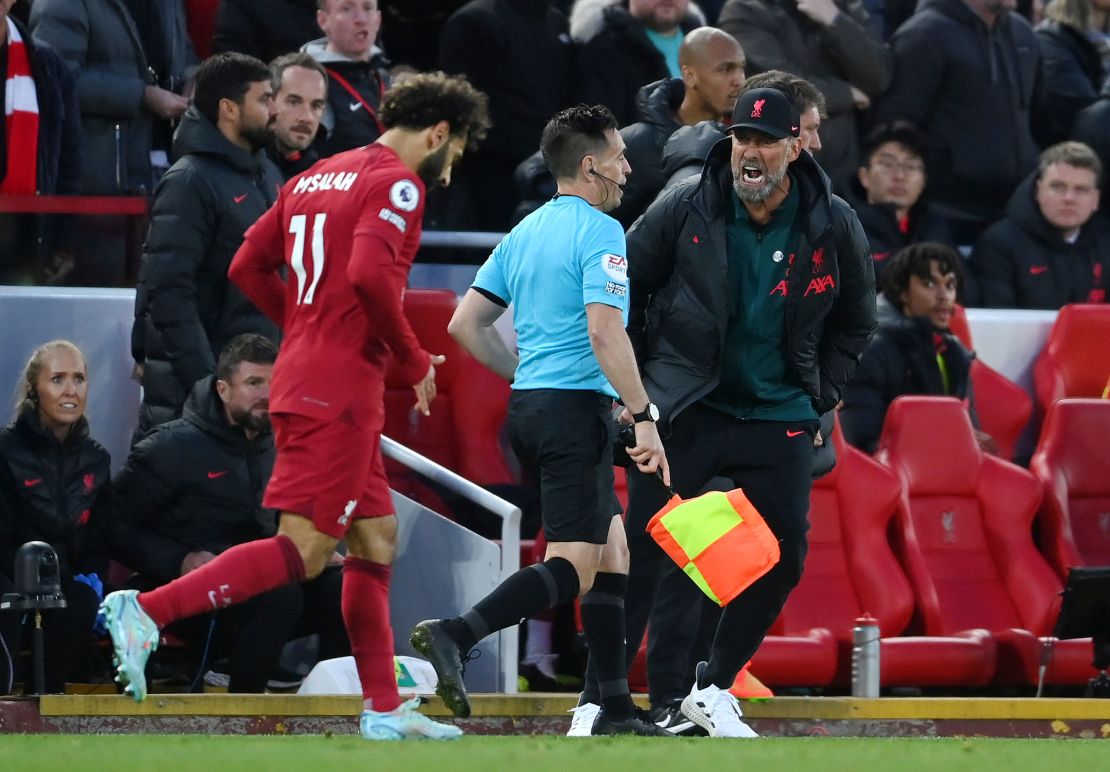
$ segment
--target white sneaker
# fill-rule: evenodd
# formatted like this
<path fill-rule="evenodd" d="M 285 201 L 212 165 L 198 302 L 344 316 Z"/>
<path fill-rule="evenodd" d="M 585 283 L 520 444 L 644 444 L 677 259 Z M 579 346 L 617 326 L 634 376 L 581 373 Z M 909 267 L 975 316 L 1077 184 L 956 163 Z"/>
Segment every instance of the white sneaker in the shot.
<path fill-rule="evenodd" d="M 683 699 L 681 706 L 682 713 L 693 722 L 706 730 L 711 737 L 742 738 L 757 738 L 758 734 L 742 720 L 742 712 L 737 699 L 726 689 L 722 689 L 712 684 L 700 689 L 698 684 L 704 681 L 703 675 L 707 662 L 702 662 L 697 665 L 695 683 L 689 695 Z"/>
<path fill-rule="evenodd" d="M 572 715 L 571 725 L 567 733 L 567 737 L 585 737 L 592 736 L 592 728 L 597 717 L 601 709 L 600 705 L 592 703 L 584 703 L 569 711 Z"/>

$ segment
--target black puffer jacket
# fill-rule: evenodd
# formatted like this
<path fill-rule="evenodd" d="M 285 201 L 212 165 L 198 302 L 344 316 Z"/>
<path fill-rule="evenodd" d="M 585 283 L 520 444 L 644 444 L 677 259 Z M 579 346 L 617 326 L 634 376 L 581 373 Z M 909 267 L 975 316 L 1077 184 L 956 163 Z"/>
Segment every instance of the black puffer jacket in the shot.
<path fill-rule="evenodd" d="M 316 20 L 317 0 L 220 0 L 211 44 L 213 53 L 236 51 L 254 56 L 266 63 L 279 56 L 297 50 L 304 44 L 322 34 Z"/>
<path fill-rule="evenodd" d="M 724 124 L 714 121 L 703 121 L 691 126 L 684 126 L 674 132 L 664 146 L 661 162 L 665 189 L 693 175 L 700 174 L 706 158 L 713 146 L 725 136 Z"/>
<path fill-rule="evenodd" d="M 626 229 L 642 214 L 664 185 L 662 162 L 663 149 L 670 136 L 682 126 L 675 115 L 685 96 L 685 83 L 678 78 L 662 80 L 646 85 L 638 92 L 636 101 L 639 120 L 620 130 L 626 146 L 626 158 L 632 170 L 625 187 L 621 205 L 611 213 Z"/>
<path fill-rule="evenodd" d="M 11 578 L 15 552 L 27 541 L 40 540 L 51 544 L 57 552 L 62 577 L 95 571 L 105 580 L 108 562 L 104 531 L 109 514 L 110 483 L 109 453 L 89 435 L 88 422 L 83 418 L 72 428 L 63 443 L 42 427 L 35 410 L 23 410 L 11 425 L 0 429 L 0 574 Z"/>
<path fill-rule="evenodd" d="M 132 351 L 136 362 L 145 363 L 143 408 L 140 417 L 140 431 L 178 416 L 194 382 L 214 371 L 216 358 L 226 343 L 240 333 L 255 332 L 277 341 L 277 328 L 227 280 L 228 265 L 243 240 L 244 232 L 272 205 L 283 179 L 261 149 L 252 155 L 229 141 L 192 106 L 186 113 L 174 139 L 174 155 L 179 159 L 161 179 L 153 202 L 152 217 L 136 292 L 135 322 L 132 333 Z"/>
<path fill-rule="evenodd" d="M 162 425 L 135 445 L 114 482 L 112 540 L 114 553 L 124 563 L 159 585 L 177 577 L 186 553 L 204 550 L 218 554 L 234 545 L 274 534 L 276 527 L 276 512 L 261 507 L 263 493 L 272 471 L 275 452 L 271 432 L 263 432 L 249 442 L 241 429 L 228 423 L 214 385 L 214 375 L 198 382 L 185 406 L 183 417 Z"/>
<path fill-rule="evenodd" d="M 727 267 L 726 210 L 732 194 L 728 142 L 722 140 L 711 152 L 701 175 L 666 190 L 628 232 L 630 296 L 629 331 L 648 393 L 661 409 L 663 431 L 668 432 L 670 419 L 718 385 L 726 328 L 737 301 L 725 295 Z M 875 291 L 868 246 L 860 223 L 845 202 L 832 194 L 829 180 L 805 151 L 789 168 L 801 195 L 792 251 L 797 257 L 789 277 L 785 311 L 787 359 L 796 381 L 810 396 L 819 415 L 833 407 L 875 328 Z"/>
<path fill-rule="evenodd" d="M 613 111 L 619 125 L 624 126 L 636 120 L 636 95 L 643 86 L 670 77 L 664 56 L 648 38 L 643 24 L 629 14 L 626 0 L 580 0 L 575 5 L 570 19 L 572 37 L 580 46 L 573 68 L 572 90 L 575 102 L 605 105 Z M 704 14 L 692 3 L 681 25 L 681 36 L 705 23 Z"/>
<path fill-rule="evenodd" d="M 1035 173 L 1020 185 L 1009 202 L 1006 217 L 988 228 L 976 243 L 971 260 L 971 267 L 977 279 L 981 304 L 986 307 L 1056 310 L 1067 303 L 1106 302 L 1110 283 L 1110 231 L 1101 216 L 1097 214 L 1082 228 L 1074 245 L 1065 242 L 1058 229 L 1048 223 L 1035 203 Z"/>
<path fill-rule="evenodd" d="M 869 453 L 873 452 L 878 442 L 887 410 L 894 399 L 903 395 L 946 395 L 968 400 L 973 424 L 979 426 L 975 410 L 970 370 L 974 354 L 965 348 L 957 338 L 948 331 L 936 332 L 926 317 L 907 317 L 897 312 L 881 323 L 876 334 L 844 390 L 844 405 L 840 411 L 840 420 L 845 439 L 851 444 Z M 933 335 L 941 335 L 941 347 L 948 372 L 950 390 L 946 392 L 936 358 L 939 349 Z"/>

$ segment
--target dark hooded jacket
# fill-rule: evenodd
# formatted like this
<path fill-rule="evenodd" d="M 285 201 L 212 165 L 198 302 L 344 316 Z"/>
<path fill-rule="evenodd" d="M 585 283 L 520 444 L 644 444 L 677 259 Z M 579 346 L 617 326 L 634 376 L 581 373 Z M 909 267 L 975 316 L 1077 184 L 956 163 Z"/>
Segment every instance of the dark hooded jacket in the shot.
<path fill-rule="evenodd" d="M 711 151 L 701 176 L 680 182 L 663 193 L 628 232 L 630 298 L 629 331 L 646 388 L 661 409 L 661 431 L 669 433 L 670 421 L 688 406 L 709 394 L 719 382 L 725 335 L 737 299 L 726 296 L 727 257 L 726 210 L 732 194 L 728 142 L 721 142 Z M 818 415 L 829 410 L 839 401 L 843 387 L 875 329 L 875 290 L 866 238 L 860 224 L 845 202 L 832 194 L 828 178 L 806 152 L 790 165 L 791 177 L 799 187 L 800 202 L 791 251 L 798 256 L 787 279 L 785 343 L 789 372 L 809 395 Z"/>
<path fill-rule="evenodd" d="M 140 432 L 178 416 L 194 382 L 214 371 L 219 351 L 236 335 L 252 331 L 277 341 L 278 329 L 227 280 L 229 262 L 241 244 L 246 230 L 274 203 L 282 179 L 263 149 L 251 154 L 228 141 L 209 120 L 192 107 L 185 114 L 173 142 L 177 160 L 160 181 L 153 202 L 151 222 L 136 291 L 135 323 L 132 332 L 132 351 L 135 361 L 144 364 L 144 398 L 139 427 Z"/>
<path fill-rule="evenodd" d="M 643 86 L 671 77 L 664 56 L 649 39 L 641 22 L 629 14 L 626 3 L 616 0 L 583 2 L 579 1 L 572 12 L 571 34 L 580 46 L 573 68 L 572 90 L 574 101 L 592 105 L 602 104 L 610 108 L 616 117 L 618 125 L 625 126 L 636 120 L 636 95 Z M 704 15 L 692 4 L 680 26 L 680 36 L 704 24 Z"/>
<path fill-rule="evenodd" d="M 904 229 L 898 218 L 893 204 L 873 204 L 867 202 L 866 193 L 856 178 L 844 191 L 844 198 L 855 211 L 864 229 L 870 246 L 876 279 L 880 276 L 889 258 L 907 246 L 925 241 L 942 243 L 956 248 L 950 223 L 933 209 L 922 195 L 909 210 Z"/>
<path fill-rule="evenodd" d="M 895 398 L 904 395 L 923 395 L 954 396 L 969 403 L 972 422 L 977 428 L 979 424 L 975 410 L 970 369 L 974 355 L 951 332 L 935 330 L 927 317 L 906 317 L 898 311 L 880 322 L 877 332 L 844 390 L 844 404 L 840 411 L 840 420 L 845 439 L 852 445 L 870 453 L 874 451 L 879 439 L 887 410 Z M 941 373 L 936 359 L 938 352 L 944 358 L 949 378 L 949 391 L 945 390 Z"/>
<path fill-rule="evenodd" d="M 262 497 L 274 463 L 275 451 L 271 432 L 265 431 L 248 441 L 242 429 L 228 423 L 213 377 L 198 381 L 185 405 L 183 417 L 160 426 L 135 445 L 125 465 L 115 478 L 111 538 L 115 554 L 123 563 L 157 585 L 178 577 L 184 556 L 193 551 L 207 551 L 218 554 L 237 544 L 274 535 L 276 528 L 276 512 L 262 507 Z"/>
<path fill-rule="evenodd" d="M 19 547 L 30 541 L 38 540 L 48 542 L 58 554 L 60 576 L 68 578 L 77 573 L 98 573 L 103 580 L 107 578 L 108 556 L 104 532 L 110 508 L 110 460 L 108 452 L 90 436 L 87 420 L 82 417 L 62 442 L 41 426 L 36 409 L 24 409 L 11 425 L 0 429 L 0 575 L 12 578 L 14 556 Z"/>
<path fill-rule="evenodd" d="M 1035 174 L 1025 180 L 1014 193 L 1008 205 L 1006 217 L 986 230 L 976 244 L 971 260 L 971 267 L 978 281 L 981 305 L 989 307 L 1037 309 L 1058 309 L 1068 303 L 1105 302 L 1110 285 L 1110 231 L 1101 216 L 1097 214 L 1082 227 L 1075 243 L 1068 244 L 1057 229 L 1044 218 L 1034 198 Z"/>
<path fill-rule="evenodd" d="M 893 82 L 877 106 L 877 121 L 908 120 L 922 131 L 926 144 L 926 167 L 934 172 L 931 182 L 931 198 L 946 214 L 963 213 L 977 221 L 998 219 L 1015 187 L 1036 165 L 1038 154 L 1030 123 L 1041 102 L 1041 56 L 1036 36 L 1025 19 L 1012 12 L 1003 13 L 992 29 L 962 0 L 921 0 L 917 13 L 901 26 L 891 41 L 895 60 Z"/>

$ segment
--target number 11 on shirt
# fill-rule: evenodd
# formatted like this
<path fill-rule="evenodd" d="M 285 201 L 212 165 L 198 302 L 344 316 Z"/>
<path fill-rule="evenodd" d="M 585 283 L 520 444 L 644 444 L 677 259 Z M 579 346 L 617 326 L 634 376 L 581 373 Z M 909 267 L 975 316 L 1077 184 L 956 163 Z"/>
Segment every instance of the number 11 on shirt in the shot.
<path fill-rule="evenodd" d="M 290 219 L 289 232 L 295 237 L 290 260 L 290 265 L 296 276 L 298 284 L 297 305 L 310 305 L 313 301 L 315 290 L 323 273 L 324 261 L 324 247 L 323 232 L 327 213 L 316 213 L 313 217 L 311 239 L 312 261 L 312 281 L 305 290 L 307 273 L 304 262 L 305 235 L 307 216 L 302 214 L 293 215 Z"/>

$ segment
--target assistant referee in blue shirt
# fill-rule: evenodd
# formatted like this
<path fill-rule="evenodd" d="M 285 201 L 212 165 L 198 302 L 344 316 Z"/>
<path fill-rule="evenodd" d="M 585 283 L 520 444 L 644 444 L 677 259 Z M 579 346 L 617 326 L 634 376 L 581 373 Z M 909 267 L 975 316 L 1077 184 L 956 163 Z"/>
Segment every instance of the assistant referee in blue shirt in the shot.
<path fill-rule="evenodd" d="M 627 589 L 628 553 L 613 484 L 611 417 L 615 398 L 626 407 L 621 417 L 635 426 L 636 445 L 627 451 L 642 473 L 660 472 L 669 485 L 669 468 L 655 423 L 658 413 L 642 386 L 627 333 L 628 285 L 625 240 L 621 224 L 605 213 L 618 207 L 629 168 L 616 121 L 608 108 L 582 106 L 561 111 L 546 126 L 540 143 L 544 159 L 559 184 L 557 196 L 519 223 L 492 252 L 451 320 L 449 331 L 477 359 L 513 384 L 508 416 L 512 445 L 522 464 L 540 485 L 542 518 L 548 546 L 545 561 L 519 570 L 474 607 L 456 618 L 419 623 L 410 637 L 415 649 L 433 662 L 440 680 L 436 690 L 456 715 L 469 715 L 469 702 L 462 679 L 461 656 L 487 635 L 581 596 L 581 612 L 600 703 L 580 707 L 581 734 L 663 734 L 659 728 L 635 715 L 626 680 L 623 600 Z M 492 325 L 512 302 L 519 356 L 510 351 Z"/>

